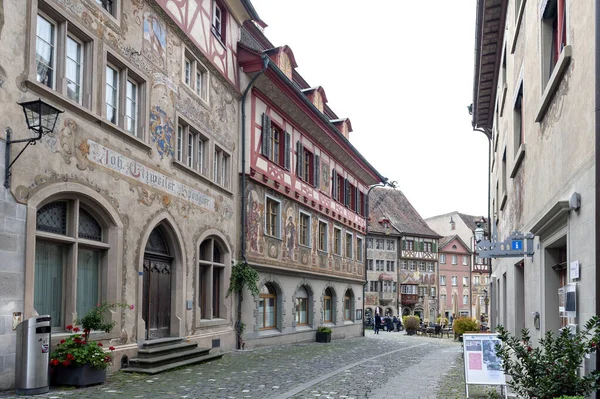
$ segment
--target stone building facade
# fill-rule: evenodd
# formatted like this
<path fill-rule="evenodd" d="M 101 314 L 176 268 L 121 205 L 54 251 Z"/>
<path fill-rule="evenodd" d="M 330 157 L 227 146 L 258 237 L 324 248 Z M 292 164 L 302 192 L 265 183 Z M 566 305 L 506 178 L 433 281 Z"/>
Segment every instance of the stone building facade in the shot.
<path fill-rule="evenodd" d="M 109 315 L 116 324 L 111 334 L 93 333 L 92 337 L 116 347 L 114 367 L 118 367 L 122 356 L 135 356 L 139 342 L 160 337 L 184 337 L 216 352 L 235 348 L 232 299 L 226 297 L 232 261 L 237 251 L 238 188 L 239 76 L 236 50 L 241 22 L 258 18 L 246 1 L 158 0 L 154 1 L 32 0 L 0 2 L 4 17 L 0 29 L 0 94 L 2 121 L 12 128 L 14 140 L 29 136 L 19 103 L 39 98 L 63 111 L 53 133 L 45 135 L 37 145 L 28 147 L 11 169 L 10 188 L 1 190 L 2 210 L 0 252 L 5 260 L 0 269 L 0 389 L 10 388 L 14 380 L 15 336 L 12 327 L 13 317 L 51 314 L 54 344 L 66 334 L 65 328 L 98 302 L 127 303 L 135 309 L 114 311 Z M 13 158 L 24 145 L 11 145 Z"/>
<path fill-rule="evenodd" d="M 246 326 L 244 338 L 247 347 L 315 340 L 315 330 L 321 325 L 333 328 L 332 339 L 361 335 L 362 330 L 363 288 L 365 277 L 365 197 L 368 186 L 379 182 L 383 179 L 349 142 L 349 135 L 352 129 L 349 120 L 340 118 L 328 107 L 324 88 L 311 86 L 294 70 L 297 65 L 292 51 L 288 46 L 274 47 L 256 24 L 244 24 L 239 54 L 241 67 L 246 75 L 245 120 L 244 174 L 242 206 L 247 215 L 240 235 L 246 242 L 241 257 L 258 270 L 260 295 L 253 297 L 246 292 L 242 305 L 242 319 Z"/>
<path fill-rule="evenodd" d="M 556 332 L 560 327 L 582 325 L 597 312 L 596 234 L 596 168 L 594 104 L 594 33 L 598 22 L 594 17 L 594 2 L 559 0 L 541 2 L 523 1 L 478 2 L 478 19 L 481 25 L 476 34 L 476 64 L 474 82 L 473 127 L 482 131 L 490 138 L 491 156 L 490 192 L 491 222 L 499 240 L 503 240 L 513 231 L 530 232 L 535 236 L 533 257 L 505 258 L 493 260 L 491 316 L 492 327 L 501 323 L 517 336 L 523 328 L 529 328 L 534 342 L 548 331 Z M 567 284 L 576 290 L 575 310 L 569 314 L 560 312 L 559 289 Z M 586 361 L 585 370 L 591 369 Z"/>

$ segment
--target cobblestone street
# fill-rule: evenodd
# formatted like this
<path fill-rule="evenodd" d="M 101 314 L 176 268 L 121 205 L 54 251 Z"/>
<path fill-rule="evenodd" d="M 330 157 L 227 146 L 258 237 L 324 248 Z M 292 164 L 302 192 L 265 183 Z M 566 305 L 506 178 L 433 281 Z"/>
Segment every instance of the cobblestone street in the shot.
<path fill-rule="evenodd" d="M 35 398 L 59 399 L 82 398 L 216 398 L 298 399 L 319 398 L 325 399 L 392 398 L 465 398 L 461 349 L 461 344 L 451 339 L 416 336 L 408 336 L 403 333 L 385 332 L 375 336 L 371 330 L 367 330 L 367 337 L 333 341 L 328 344 L 312 343 L 263 348 L 227 354 L 219 360 L 153 376 L 135 374 L 117 373 L 109 377 L 106 384 L 84 389 L 52 389 L 49 394 L 35 396 Z M 492 387 L 470 386 L 470 398 L 487 398 Z M 0 398 L 16 398 L 11 392 L 0 394 Z"/>

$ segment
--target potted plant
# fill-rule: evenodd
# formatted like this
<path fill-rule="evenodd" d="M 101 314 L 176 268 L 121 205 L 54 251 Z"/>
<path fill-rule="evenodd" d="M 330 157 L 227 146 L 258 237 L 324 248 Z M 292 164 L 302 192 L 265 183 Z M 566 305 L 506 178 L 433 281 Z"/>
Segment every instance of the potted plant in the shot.
<path fill-rule="evenodd" d="M 420 318 L 417 316 L 407 316 L 404 318 L 403 316 L 404 322 L 404 328 L 405 328 L 408 335 L 412 335 L 416 334 L 417 329 L 420 327 Z"/>
<path fill-rule="evenodd" d="M 316 338 L 316 342 L 320 342 L 327 343 L 331 342 L 331 335 L 332 331 L 330 328 L 321 326 L 317 330 Z"/>
<path fill-rule="evenodd" d="M 102 303 L 88 311 L 84 317 L 74 322 L 82 327 L 70 325 L 66 326 L 67 330 L 73 333 L 68 337 L 61 340 L 55 349 L 51 352 L 50 361 L 53 385 L 68 385 L 80 387 L 102 383 L 106 380 L 106 369 L 112 361 L 112 352 L 115 348 L 111 346 L 106 350 L 102 343 L 90 340 L 90 332 L 95 331 L 103 331 L 107 333 L 111 331 L 115 324 L 114 322 L 105 322 L 104 317 L 105 312 L 112 308 L 119 307 L 127 307 L 132 310 L 134 305 Z"/>
<path fill-rule="evenodd" d="M 453 323 L 453 328 L 455 335 L 455 339 L 457 335 L 459 340 L 462 343 L 462 334 L 469 331 L 478 332 L 479 328 L 478 322 L 474 319 L 467 317 L 460 317 L 455 319 Z"/>

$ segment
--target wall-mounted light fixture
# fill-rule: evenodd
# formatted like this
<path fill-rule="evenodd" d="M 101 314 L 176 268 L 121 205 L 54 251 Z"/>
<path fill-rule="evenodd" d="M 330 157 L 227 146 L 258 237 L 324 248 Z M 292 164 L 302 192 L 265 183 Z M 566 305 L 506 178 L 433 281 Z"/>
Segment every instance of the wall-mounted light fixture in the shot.
<path fill-rule="evenodd" d="M 41 139 L 44 134 L 51 133 L 54 129 L 59 114 L 63 112 L 39 99 L 38 100 L 21 103 L 17 103 L 22 106 L 28 128 L 38 135 L 27 139 L 11 140 L 12 129 L 9 127 L 5 128 L 6 134 L 5 167 L 5 180 L 4 184 L 5 188 L 10 188 L 10 178 L 11 174 L 10 169 L 15 162 L 30 144 L 35 145 L 37 141 Z M 10 160 L 10 145 L 17 143 L 27 143 L 23 149 L 19 153 L 11 163 Z"/>

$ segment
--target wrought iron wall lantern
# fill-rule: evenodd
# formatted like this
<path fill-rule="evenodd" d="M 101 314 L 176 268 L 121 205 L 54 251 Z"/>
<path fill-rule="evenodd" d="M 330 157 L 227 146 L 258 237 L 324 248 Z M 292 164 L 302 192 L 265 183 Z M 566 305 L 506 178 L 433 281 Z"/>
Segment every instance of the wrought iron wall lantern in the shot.
<path fill-rule="evenodd" d="M 58 118 L 59 114 L 63 112 L 39 99 L 38 100 L 20 103 L 17 103 L 22 106 L 28 128 L 30 130 L 37 134 L 33 137 L 16 140 L 11 140 L 12 130 L 9 126 L 6 130 L 5 171 L 5 180 L 4 184 L 5 188 L 10 188 L 10 178 L 11 174 L 10 169 L 15 162 L 30 144 L 35 145 L 37 141 L 41 139 L 43 135 L 53 131 Z M 10 158 L 10 146 L 17 143 L 27 143 L 23 149 L 19 153 L 11 163 Z"/>

